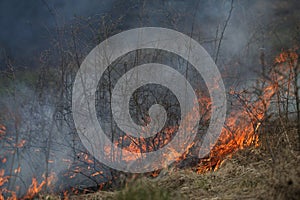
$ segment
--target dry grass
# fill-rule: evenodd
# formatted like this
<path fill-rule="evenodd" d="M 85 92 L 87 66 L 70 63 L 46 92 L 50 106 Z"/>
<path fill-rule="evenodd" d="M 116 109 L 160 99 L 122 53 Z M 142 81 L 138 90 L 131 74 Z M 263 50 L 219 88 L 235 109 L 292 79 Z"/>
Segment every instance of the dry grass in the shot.
<path fill-rule="evenodd" d="M 86 200 L 99 199 L 157 199 L 300 199 L 300 153 L 291 148 L 294 144 L 288 143 L 285 136 L 279 136 L 274 134 L 274 136 L 268 136 L 269 143 L 266 145 L 262 144 L 259 148 L 250 148 L 242 150 L 237 153 L 230 158 L 225 159 L 219 170 L 202 174 L 198 174 L 190 170 L 169 171 L 164 175 L 154 179 L 146 178 L 142 178 L 135 180 L 131 180 L 121 191 L 109 192 L 102 191 L 92 194 L 76 196 L 70 196 L 69 199 L 88 199 Z M 58 197 L 44 196 L 43 199 L 59 199 Z M 295 138 L 290 138 L 290 141 L 296 141 Z"/>

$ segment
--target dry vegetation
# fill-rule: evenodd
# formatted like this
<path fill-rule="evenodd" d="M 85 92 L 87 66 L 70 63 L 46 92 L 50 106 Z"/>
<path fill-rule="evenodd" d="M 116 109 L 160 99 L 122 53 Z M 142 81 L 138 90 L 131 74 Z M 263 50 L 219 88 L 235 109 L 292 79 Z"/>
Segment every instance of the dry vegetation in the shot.
<path fill-rule="evenodd" d="M 15 128 L 15 133 L 0 124 L 0 135 L 4 146 L 11 148 L 13 153 L 0 160 L 2 165 L 12 162 L 11 167 L 7 167 L 0 172 L 0 186 L 4 185 L 4 189 L 0 190 L 0 200 L 11 196 L 11 199 L 17 199 L 16 191 L 8 191 L 6 187 L 11 181 L 13 186 L 21 170 L 20 165 L 14 174 L 15 160 L 19 159 L 21 150 L 29 149 L 37 144 L 42 144 L 36 157 L 39 169 L 44 171 L 42 182 L 32 177 L 32 183 L 23 199 L 42 199 L 49 200 L 72 199 L 153 199 L 157 200 L 162 199 L 300 199 L 300 96 L 299 92 L 300 70 L 300 58 L 299 45 L 288 50 L 284 50 L 271 62 L 267 62 L 267 54 L 273 54 L 262 49 L 260 57 L 261 73 L 253 90 L 249 88 L 241 92 L 234 89 L 229 93 L 235 99 L 231 101 L 232 115 L 228 115 L 226 126 L 223 130 L 220 142 L 211 152 L 208 159 L 199 160 L 198 164 L 193 163 L 183 169 L 173 166 L 163 170 L 154 178 L 143 175 L 130 175 L 122 177 L 123 172 L 113 172 L 112 179 L 116 179 L 117 184 L 107 183 L 109 189 L 99 191 L 87 194 L 79 194 L 82 190 L 71 191 L 65 188 L 60 190 L 61 194 L 56 194 L 47 187 L 51 184 L 51 173 L 55 167 L 51 167 L 55 160 L 51 160 L 51 155 L 57 147 L 61 148 L 60 139 L 56 133 L 70 132 L 66 138 L 71 138 L 69 146 L 72 151 L 64 160 L 78 160 L 89 164 L 74 172 L 64 181 L 60 172 L 54 175 L 59 178 L 69 187 L 70 180 L 77 175 L 90 169 L 91 164 L 95 165 L 95 161 L 86 154 L 82 154 L 80 143 L 73 125 L 71 105 L 72 77 L 79 67 L 86 50 L 78 51 L 76 47 L 85 47 L 90 45 L 84 41 L 78 27 L 71 30 L 72 41 L 67 40 L 65 48 L 58 41 L 57 54 L 45 55 L 39 76 L 31 72 L 21 73 L 22 81 L 28 83 L 40 97 L 40 104 L 48 106 L 47 98 L 53 93 L 53 112 L 50 108 L 51 115 L 46 116 L 43 109 L 35 114 L 40 116 L 43 125 L 42 129 L 38 126 L 33 126 L 28 132 L 30 137 L 21 140 L 20 126 L 27 123 L 20 121 L 22 112 L 26 121 L 29 116 L 33 116 L 32 109 L 27 113 L 21 110 L 8 109 L 7 119 Z M 1 73 L 12 81 L 0 80 L 5 87 L 0 88 L 0 95 L 10 94 L 15 104 L 23 106 L 20 102 L 26 101 L 19 96 L 17 84 L 10 84 L 17 80 L 14 67 L 8 58 L 7 70 Z M 101 29 L 108 31 L 102 34 L 91 28 L 97 43 L 101 35 L 105 38 L 116 33 L 117 27 L 108 27 L 104 18 Z M 216 43 L 216 62 L 227 24 L 230 20 L 233 7 L 233 1 L 231 1 L 231 8 L 220 36 L 220 41 Z M 50 61 L 52 57 L 59 60 L 58 69 L 53 70 Z M 299 41 L 299 30 L 298 26 L 292 41 Z M 96 173 L 90 173 L 86 178 L 90 178 L 97 173 L 103 173 L 95 167 Z M 42 133 L 42 137 L 32 137 L 32 133 Z M 106 87 L 111 87 L 110 72 Z M 292 38 L 292 34 L 285 34 L 289 29 L 284 30 L 282 34 Z M 12 139 L 5 136 L 6 131 L 13 135 Z M 289 120 L 297 117 L 295 125 Z M 137 56 L 134 62 L 140 63 L 136 60 L 145 59 Z M 150 144 L 146 143 L 144 150 L 150 148 Z M 130 148 L 137 143 L 132 139 Z M 10 106 L 11 102 L 7 97 L 6 103 Z M 33 118 L 33 124 L 41 124 Z M 183 160 L 187 157 L 188 162 L 190 157 L 183 155 Z M 49 88 L 55 88 L 52 92 L 48 92 Z M 40 167 L 41 162 L 45 162 L 44 167 Z M 121 147 L 125 140 L 123 135 Z M 206 100 L 202 105 L 209 104 Z M 89 188 L 82 189 L 90 192 Z M 142 152 L 142 147 L 137 150 Z M 30 169 L 35 169 L 33 164 Z"/>
<path fill-rule="evenodd" d="M 144 178 L 133 179 L 127 182 L 121 190 L 112 192 L 106 191 L 83 195 L 69 196 L 68 199 L 132 199 L 299 199 L 300 195 L 300 168 L 299 164 L 300 158 L 300 154 L 297 150 L 296 144 L 297 138 L 296 129 L 291 129 L 286 132 L 278 126 L 277 133 L 268 132 L 261 134 L 259 147 L 251 147 L 239 151 L 232 156 L 225 159 L 218 170 L 202 174 L 198 174 L 189 169 L 181 170 L 163 170 L 159 176 L 155 178 Z M 62 197 L 54 196 L 40 196 L 41 199 L 63 199 Z M 271 128 L 275 131 L 274 127 Z"/>

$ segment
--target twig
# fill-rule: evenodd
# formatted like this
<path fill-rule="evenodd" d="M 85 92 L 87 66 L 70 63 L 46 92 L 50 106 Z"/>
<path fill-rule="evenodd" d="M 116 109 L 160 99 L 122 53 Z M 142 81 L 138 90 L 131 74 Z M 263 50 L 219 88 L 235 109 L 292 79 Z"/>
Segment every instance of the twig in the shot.
<path fill-rule="evenodd" d="M 229 13 L 225 22 L 225 24 L 221 33 L 220 41 L 219 41 L 217 50 L 216 54 L 215 63 L 217 63 L 219 55 L 220 47 L 221 47 L 221 43 L 223 39 L 226 28 L 231 17 L 232 13 L 234 7 L 233 6 L 234 0 L 231 0 L 231 7 L 229 11 Z"/>

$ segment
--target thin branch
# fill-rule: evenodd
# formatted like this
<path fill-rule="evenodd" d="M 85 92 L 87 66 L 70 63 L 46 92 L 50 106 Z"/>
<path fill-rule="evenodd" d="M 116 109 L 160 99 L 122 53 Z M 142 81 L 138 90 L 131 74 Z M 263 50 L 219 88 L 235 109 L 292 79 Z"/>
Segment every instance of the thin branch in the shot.
<path fill-rule="evenodd" d="M 217 63 L 219 55 L 219 53 L 221 45 L 224 35 L 226 29 L 228 25 L 228 23 L 231 17 L 234 6 L 233 7 L 234 1 L 235 0 L 231 0 L 231 7 L 229 11 L 229 13 L 225 22 L 225 24 L 221 33 L 220 41 L 219 41 L 217 50 L 216 54 L 215 63 Z"/>

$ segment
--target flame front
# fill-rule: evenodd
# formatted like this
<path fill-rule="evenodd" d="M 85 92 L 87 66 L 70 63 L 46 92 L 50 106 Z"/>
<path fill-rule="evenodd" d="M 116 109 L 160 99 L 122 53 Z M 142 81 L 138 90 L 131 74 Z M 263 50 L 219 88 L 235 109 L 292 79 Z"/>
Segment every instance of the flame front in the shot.
<path fill-rule="evenodd" d="M 235 99 L 226 120 L 218 141 L 211 151 L 208 157 L 201 159 L 197 165 L 196 172 L 201 173 L 218 169 L 226 157 L 230 157 L 234 153 L 251 145 L 258 146 L 259 144 L 258 130 L 264 121 L 271 103 L 272 99 L 280 90 L 279 86 L 286 86 L 288 95 L 292 95 L 290 81 L 295 78 L 296 74 L 292 73 L 292 67 L 297 64 L 298 54 L 291 50 L 289 51 L 284 51 L 275 58 L 274 65 L 270 73 L 271 81 L 265 79 L 265 84 L 261 84 L 260 94 L 258 95 L 250 91 L 236 91 L 232 90 L 228 93 Z M 164 128 L 161 132 L 164 134 L 159 134 L 150 142 L 143 138 L 136 138 L 125 135 L 116 140 L 114 144 L 123 148 L 122 156 L 113 156 L 122 152 L 111 152 L 111 146 L 104 147 L 105 155 L 109 156 L 113 161 L 115 157 L 120 157 L 128 163 L 142 157 L 145 152 L 155 151 L 160 148 L 162 148 L 170 142 L 179 127 L 178 124 Z M 49 177 L 43 176 L 43 180 L 39 182 L 37 178 L 32 178 L 32 182 L 22 199 L 29 199 L 33 198 L 37 195 L 45 188 L 51 185 L 55 175 L 51 174 Z M 187 147 L 184 154 L 182 155 L 174 149 L 169 148 L 169 154 L 164 155 L 164 162 L 168 163 L 168 161 L 176 158 L 176 162 L 179 163 L 183 160 L 188 159 L 193 148 L 196 147 L 196 142 L 187 145 L 182 139 L 182 148 Z M 0 169 L 0 200 L 8 199 L 10 200 L 17 199 L 17 195 L 15 191 L 10 191 L 2 186 L 8 183 L 11 177 L 6 174 L 4 169 Z M 209 97 L 202 97 L 197 100 L 199 105 L 202 126 L 206 127 L 210 118 L 210 112 L 212 104 Z M 85 170 L 90 170 L 95 161 L 89 154 L 81 152 L 75 155 L 87 164 L 87 168 L 77 167 L 65 175 L 72 179 L 78 174 Z M 193 127 L 190 127 L 188 122 L 194 119 L 194 111 L 192 110 L 185 118 L 181 120 L 187 131 L 192 131 Z M 0 124 L 0 140 L 7 140 L 13 143 L 13 137 L 5 137 L 7 129 L 5 125 Z M 18 140 L 12 145 L 15 149 L 22 148 L 26 144 L 26 140 Z M 105 174 L 101 171 L 95 171 L 89 175 L 95 177 Z M 17 166 L 11 171 L 19 175 L 21 171 L 21 166 Z M 61 160 L 70 166 L 73 160 L 65 158 Z M 8 157 L 0 157 L 0 162 L 3 164 L 7 163 Z M 126 154 L 127 150 L 129 152 L 141 153 L 133 157 L 132 154 Z M 159 171 L 152 172 L 153 177 L 159 176 Z M 68 197 L 68 191 L 65 191 L 63 196 Z M 56 160 L 48 160 L 48 163 L 54 163 Z M 79 191 L 74 189 L 73 194 Z M 288 73 L 289 79 L 286 79 Z M 199 92 L 198 96 L 202 96 Z"/>

